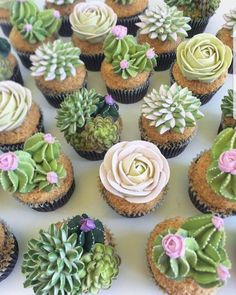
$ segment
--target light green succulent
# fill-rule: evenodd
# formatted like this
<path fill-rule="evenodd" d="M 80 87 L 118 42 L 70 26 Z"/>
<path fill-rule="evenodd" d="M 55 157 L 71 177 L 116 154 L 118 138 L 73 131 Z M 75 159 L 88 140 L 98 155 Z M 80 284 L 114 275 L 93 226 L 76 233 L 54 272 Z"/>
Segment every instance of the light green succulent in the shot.
<path fill-rule="evenodd" d="M 11 23 L 15 26 L 22 23 L 25 19 L 27 19 L 31 17 L 36 17 L 39 11 L 39 9 L 35 3 L 35 1 L 33 0 L 29 0 L 25 1 L 14 1 L 14 2 L 11 8 Z"/>
<path fill-rule="evenodd" d="M 13 70 L 11 62 L 7 59 L 3 57 L 0 54 L 0 81 L 10 80 L 10 79 L 13 75 Z"/>
<path fill-rule="evenodd" d="M 229 89 L 228 91 L 228 95 L 224 96 L 223 100 L 222 98 L 221 108 L 222 112 L 224 116 L 224 117 L 228 117 L 233 118 L 234 110 L 236 107 L 235 103 L 236 101 L 236 91 L 232 90 L 234 89 Z"/>
<path fill-rule="evenodd" d="M 223 27 L 227 29 L 232 31 L 231 36 L 234 37 L 233 35 L 234 33 L 234 29 L 236 26 L 236 8 L 232 10 L 231 9 L 229 13 L 224 14 L 224 18 L 226 22 Z"/>

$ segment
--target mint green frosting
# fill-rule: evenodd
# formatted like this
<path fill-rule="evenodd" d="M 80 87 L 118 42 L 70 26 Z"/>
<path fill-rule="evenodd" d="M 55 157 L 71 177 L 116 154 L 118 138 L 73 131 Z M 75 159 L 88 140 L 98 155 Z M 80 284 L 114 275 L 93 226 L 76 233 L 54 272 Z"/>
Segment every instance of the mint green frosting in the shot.
<path fill-rule="evenodd" d="M 204 115 L 200 111 L 201 102 L 197 98 L 193 96 L 191 91 L 188 90 L 188 88 L 183 88 L 175 83 L 171 86 L 167 85 L 161 85 L 160 90 L 153 89 L 151 93 L 146 95 L 144 98 L 144 102 L 142 106 L 142 115 L 147 118 L 150 122 L 150 126 L 155 126 L 158 133 L 162 134 L 168 131 L 173 130 L 174 132 L 183 133 L 186 127 L 192 127 L 196 126 L 197 120 L 201 119 Z"/>
<path fill-rule="evenodd" d="M 162 6 L 157 5 L 155 8 L 146 10 L 143 15 L 139 16 L 140 22 L 136 23 L 137 26 L 141 28 L 139 32 L 142 34 L 148 35 L 150 39 L 157 39 L 163 41 L 163 42 L 167 40 L 173 41 L 177 41 L 178 38 L 183 38 L 188 36 L 187 32 L 192 28 L 188 24 L 191 18 L 183 16 L 183 12 L 177 9 L 176 6 L 170 7 L 166 5 Z"/>
<path fill-rule="evenodd" d="M 218 38 L 211 34 L 204 33 L 196 35 L 188 41 L 183 42 L 178 46 L 177 51 L 177 63 L 184 77 L 185 77 L 189 80 L 196 80 L 205 83 L 211 83 L 213 82 L 226 72 L 227 72 L 232 60 L 232 52 L 230 48 L 222 43 Z"/>
<path fill-rule="evenodd" d="M 10 10 L 11 9 L 11 5 L 16 1 L 13 0 L 0 0 L 0 8 Z"/>
<path fill-rule="evenodd" d="M 120 5 L 128 5 L 133 3 L 133 0 L 114 0 L 114 2 Z"/>
<path fill-rule="evenodd" d="M 223 99 L 222 98 L 221 109 L 224 116 L 225 117 L 233 118 L 234 114 L 234 110 L 235 108 L 234 103 L 235 105 L 234 100 L 236 103 L 236 91 L 232 90 L 234 89 L 229 89 L 228 91 L 228 95 L 225 95 Z"/>
<path fill-rule="evenodd" d="M 236 130 L 232 128 L 226 128 L 217 136 L 212 146 L 211 151 L 211 164 L 207 172 L 207 181 L 210 186 L 214 192 L 220 196 L 225 198 L 231 201 L 236 201 L 236 175 L 229 173 L 224 172 L 220 170 L 218 165 L 220 156 L 223 152 L 231 150 L 236 149 Z"/>
<path fill-rule="evenodd" d="M 225 28 L 232 31 L 231 37 L 232 36 L 233 38 L 233 30 L 236 26 L 236 8 L 231 10 L 230 9 L 229 13 L 224 14 L 224 18 L 226 22 L 223 26 Z"/>
<path fill-rule="evenodd" d="M 11 23 L 15 26 L 19 25 L 27 19 L 28 19 L 31 17 L 36 17 L 38 13 L 39 10 L 37 6 L 33 0 L 27 0 L 25 1 L 12 1 L 14 2 L 11 9 Z"/>
<path fill-rule="evenodd" d="M 53 10 L 55 9 L 45 9 L 47 10 L 40 11 L 37 16 L 37 19 L 42 21 L 44 28 L 45 29 L 47 33 L 47 37 L 51 36 L 58 31 L 61 25 L 61 19 L 55 16 L 55 12 L 60 12 Z"/>

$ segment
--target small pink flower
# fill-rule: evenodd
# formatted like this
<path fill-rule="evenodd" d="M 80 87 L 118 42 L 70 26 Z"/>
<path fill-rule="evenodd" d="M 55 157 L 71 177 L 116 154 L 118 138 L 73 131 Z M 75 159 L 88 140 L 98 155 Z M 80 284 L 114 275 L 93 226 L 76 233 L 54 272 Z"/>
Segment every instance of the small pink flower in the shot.
<path fill-rule="evenodd" d="M 114 27 L 113 27 L 111 31 L 111 32 L 116 39 L 121 40 L 127 35 L 127 27 L 121 26 L 122 25 L 118 25 Z"/>
<path fill-rule="evenodd" d="M 0 170 L 5 171 L 16 170 L 18 166 L 19 160 L 15 153 L 11 152 L 6 152 L 8 153 L 1 154 L 0 157 Z"/>
<path fill-rule="evenodd" d="M 226 282 L 229 277 L 230 279 L 230 273 L 228 268 L 221 264 L 219 265 L 218 265 L 217 269 L 217 273 L 221 281 L 225 282 L 225 280 Z"/>
<path fill-rule="evenodd" d="M 33 28 L 34 27 L 30 24 L 25 24 L 24 27 L 24 31 L 29 32 L 31 32 Z"/>
<path fill-rule="evenodd" d="M 80 226 L 80 230 L 86 232 L 88 232 L 95 229 L 96 227 L 96 226 L 93 219 L 87 218 L 85 218 L 81 220 Z"/>
<path fill-rule="evenodd" d="M 162 241 L 162 245 L 165 251 L 166 255 L 170 257 L 171 258 L 175 259 L 183 256 L 185 252 L 185 245 L 184 238 L 181 236 L 177 234 L 169 234 L 165 236 Z"/>
<path fill-rule="evenodd" d="M 224 225 L 224 220 L 221 218 L 217 216 L 213 216 L 212 218 L 212 222 L 217 230 L 219 231 L 223 229 Z"/>
<path fill-rule="evenodd" d="M 47 174 L 47 178 L 46 176 L 48 183 L 53 184 L 59 183 L 58 182 L 58 176 L 55 172 L 51 171 L 53 172 L 48 172 Z"/>
<path fill-rule="evenodd" d="M 151 59 L 155 57 L 155 53 L 153 49 L 148 49 L 146 53 L 146 57 L 149 59 Z"/>
<path fill-rule="evenodd" d="M 106 94 L 105 99 L 106 104 L 111 105 L 115 104 L 114 103 L 114 101 L 111 95 L 107 95 Z"/>
<path fill-rule="evenodd" d="M 220 156 L 218 163 L 218 165 L 219 169 L 223 172 L 233 174 L 231 175 L 236 175 L 236 149 L 233 149 L 222 153 Z"/>
<path fill-rule="evenodd" d="M 126 60 L 122 60 L 120 63 L 120 68 L 123 69 L 123 70 L 128 68 L 129 66 L 129 62 Z"/>
<path fill-rule="evenodd" d="M 60 19 L 61 16 L 59 11 L 58 10 L 54 10 L 54 13 L 53 14 L 56 19 Z"/>
<path fill-rule="evenodd" d="M 55 137 L 54 137 L 49 133 L 48 133 L 44 135 L 43 138 L 45 142 L 49 144 L 53 144 L 55 141 Z"/>

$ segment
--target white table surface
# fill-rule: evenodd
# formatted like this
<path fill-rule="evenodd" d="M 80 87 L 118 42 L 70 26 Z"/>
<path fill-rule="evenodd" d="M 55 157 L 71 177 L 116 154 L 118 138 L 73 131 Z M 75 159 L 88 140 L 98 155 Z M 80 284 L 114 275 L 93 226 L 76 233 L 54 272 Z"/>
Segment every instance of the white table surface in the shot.
<path fill-rule="evenodd" d="M 99 293 L 110 295 L 151 295 L 163 293 L 154 283 L 148 270 L 147 265 L 145 251 L 148 237 L 155 225 L 165 219 L 181 215 L 187 217 L 199 213 L 192 204 L 188 196 L 188 183 L 187 174 L 190 162 L 199 152 L 210 147 L 217 133 L 221 115 L 220 102 L 227 89 L 232 87 L 232 75 L 229 76 L 224 86 L 207 105 L 202 107 L 205 117 L 199 123 L 199 129 L 197 135 L 181 155 L 169 161 L 171 169 L 171 174 L 168 193 L 162 206 L 152 214 L 136 219 L 128 219 L 117 214 L 106 204 L 99 194 L 97 187 L 98 168 L 101 162 L 91 162 L 81 158 L 74 152 L 73 148 L 69 146 L 56 126 L 56 110 L 49 105 L 35 85 L 29 71 L 22 66 L 21 68 L 26 86 L 31 89 L 35 101 L 39 104 L 43 111 L 46 130 L 56 136 L 61 142 L 64 150 L 73 162 L 76 184 L 76 189 L 71 199 L 66 205 L 54 212 L 48 213 L 37 212 L 20 203 L 9 194 L 0 192 L 0 218 L 4 219 L 16 236 L 19 243 L 19 258 L 13 273 L 4 281 L 0 283 L 0 295 L 33 295 L 33 290 L 23 288 L 24 277 L 21 273 L 22 256 L 26 249 L 27 242 L 30 238 L 36 237 L 40 228 L 47 229 L 50 224 L 74 215 L 84 213 L 99 218 L 111 229 L 115 236 L 117 245 L 117 249 L 122 259 L 119 276 L 113 283 L 111 289 Z M 236 281 L 236 217 L 231 217 L 224 222 L 227 234 L 227 246 L 233 266 L 228 284 L 219 290 L 218 294 L 225 295 L 235 295 Z M 124 124 L 124 129 L 122 135 L 122 140 L 134 140 L 140 138 L 138 128 L 138 119 L 142 102 L 130 105 L 120 105 L 120 111 Z M 236 6 L 235 0 L 223 0 L 221 5 L 217 12 L 211 19 L 206 31 L 215 34 L 224 22 L 221 15 Z M 102 94 L 106 93 L 104 82 L 101 80 L 100 73 L 88 73 L 88 84 L 90 88 L 94 88 Z M 158 88 L 163 83 L 169 83 L 169 72 L 165 71 L 154 74 L 149 92 L 153 87 Z M 152 3 L 162 1 L 151 0 Z M 42 1 L 37 1 L 42 7 Z"/>

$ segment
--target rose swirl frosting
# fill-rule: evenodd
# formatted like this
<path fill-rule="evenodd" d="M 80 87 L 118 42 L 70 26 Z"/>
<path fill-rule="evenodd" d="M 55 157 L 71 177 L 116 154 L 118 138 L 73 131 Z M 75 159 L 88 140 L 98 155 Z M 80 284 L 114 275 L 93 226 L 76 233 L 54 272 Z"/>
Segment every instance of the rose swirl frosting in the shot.
<path fill-rule="evenodd" d="M 167 160 L 162 155 L 157 147 L 151 143 L 143 141 L 132 141 L 130 142 L 122 142 L 115 145 L 109 149 L 100 168 L 100 178 L 103 185 L 109 192 L 121 198 L 125 198 L 129 203 L 143 203 L 152 201 L 156 197 L 157 197 L 167 184 L 170 176 L 170 169 Z"/>

